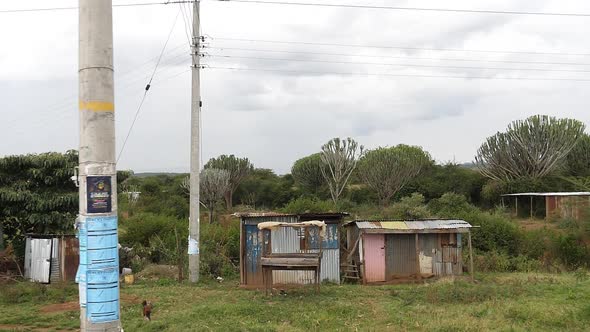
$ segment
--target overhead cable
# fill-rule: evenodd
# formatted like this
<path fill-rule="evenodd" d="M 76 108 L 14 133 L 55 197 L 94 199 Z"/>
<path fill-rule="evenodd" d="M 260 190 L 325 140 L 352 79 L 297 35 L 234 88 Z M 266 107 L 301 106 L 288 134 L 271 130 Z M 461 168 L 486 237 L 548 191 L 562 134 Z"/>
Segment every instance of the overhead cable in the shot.
<path fill-rule="evenodd" d="M 214 40 L 221 40 L 236 41 L 258 43 L 289 44 L 321 46 L 346 47 L 367 48 L 378 49 L 390 49 L 409 50 L 432 51 L 463 52 L 486 53 L 513 54 L 545 55 L 570 56 L 590 56 L 590 53 L 551 52 L 533 51 L 516 51 L 494 50 L 457 49 L 445 48 L 412 47 L 406 46 L 378 45 L 358 44 L 328 43 L 313 42 L 277 40 L 253 39 L 220 37 L 215 36 Z"/>
<path fill-rule="evenodd" d="M 546 12 L 520 11 L 498 10 L 461 9 L 445 8 L 434 8 L 412 7 L 388 6 L 364 5 L 360 5 L 336 3 L 297 2 L 285 1 L 273 1 L 251 0 L 217 0 L 215 1 L 259 4 L 281 5 L 298 6 L 332 7 L 344 8 L 363 9 L 393 10 L 404 11 L 442 12 L 481 14 L 521 15 L 554 16 L 583 17 L 590 17 L 590 14 L 586 13 L 568 13 Z"/>
<path fill-rule="evenodd" d="M 79 9 L 79 7 L 59 7 L 37 8 L 32 8 L 10 9 L 0 10 L 0 13 L 8 13 L 31 12 L 54 11 L 68 10 L 72 10 Z M 111 5 L 114 7 L 134 7 L 141 6 L 164 5 L 175 4 L 190 3 L 194 3 L 194 1 L 185 0 L 187 1 L 177 1 L 155 2 L 137 3 L 115 4 Z"/>
<path fill-rule="evenodd" d="M 219 55 L 215 54 L 208 56 L 215 57 L 228 58 L 247 59 L 256 60 L 275 61 L 312 62 L 316 63 L 339 64 L 375 65 L 388 66 L 408 67 L 429 68 L 455 69 L 498 70 L 523 71 L 559 72 L 589 73 L 590 70 L 570 69 L 533 68 L 513 68 L 491 67 L 461 66 L 435 65 L 413 64 L 378 63 L 374 62 L 353 62 L 347 61 L 325 60 L 301 59 L 297 59 L 256 57 L 243 56 L 225 55 Z"/>
<path fill-rule="evenodd" d="M 152 81 L 155 75 L 159 65 L 167 46 L 177 21 L 180 13 L 180 8 L 177 13 L 172 26 L 157 61 L 151 76 L 145 88 L 145 90 L 138 107 L 135 113 L 134 118 L 130 127 L 117 158 L 116 162 L 118 163 L 125 148 L 127 142 L 133 129 L 139 114 L 145 101 L 148 92 L 151 86 Z"/>
<path fill-rule="evenodd" d="M 395 77 L 418 78 L 439 78 L 462 79 L 469 80 L 473 79 L 490 80 L 539 81 L 561 81 L 584 82 L 590 82 L 590 79 L 560 78 L 545 78 L 523 77 L 508 77 L 486 76 L 470 76 L 448 75 L 433 75 L 411 74 L 397 74 L 379 73 L 381 74 L 367 73 L 341 72 L 313 71 L 289 70 L 276 69 L 256 68 L 231 67 L 212 66 L 203 66 L 204 69 L 217 69 L 237 71 L 248 71 L 271 72 L 278 72 L 294 74 L 328 75 L 351 76 L 385 77 Z"/>
<path fill-rule="evenodd" d="M 220 47 L 208 46 L 207 48 L 221 51 L 232 50 L 252 52 L 273 53 L 296 54 L 330 56 L 337 56 L 369 58 L 385 58 L 398 59 L 421 60 L 449 61 L 470 62 L 508 63 L 521 64 L 553 65 L 585 66 L 590 66 L 590 63 L 564 62 L 531 61 L 500 60 L 480 59 L 449 58 L 433 57 L 398 56 L 385 55 L 365 54 L 343 53 L 321 52 L 294 51 L 288 50 L 276 50 L 262 49 L 242 48 L 219 46 Z"/>

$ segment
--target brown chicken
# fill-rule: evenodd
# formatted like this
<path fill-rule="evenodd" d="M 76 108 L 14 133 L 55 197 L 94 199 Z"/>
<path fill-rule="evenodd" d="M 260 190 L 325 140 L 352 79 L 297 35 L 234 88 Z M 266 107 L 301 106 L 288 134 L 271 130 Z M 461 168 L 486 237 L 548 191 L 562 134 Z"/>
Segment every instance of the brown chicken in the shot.
<path fill-rule="evenodd" d="M 150 321 L 151 319 L 152 306 L 151 302 L 144 300 L 142 303 L 143 307 L 143 311 L 142 311 L 144 319 Z"/>

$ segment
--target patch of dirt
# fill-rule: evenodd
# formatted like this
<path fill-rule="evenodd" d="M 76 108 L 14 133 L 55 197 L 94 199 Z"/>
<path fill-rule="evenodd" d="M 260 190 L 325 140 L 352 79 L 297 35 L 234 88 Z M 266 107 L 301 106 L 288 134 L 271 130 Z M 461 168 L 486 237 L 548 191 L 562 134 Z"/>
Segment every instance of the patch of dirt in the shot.
<path fill-rule="evenodd" d="M 138 296 L 126 294 L 122 294 L 121 297 L 121 301 L 126 303 L 129 304 L 140 304 L 142 301 Z"/>
<path fill-rule="evenodd" d="M 79 310 L 80 307 L 78 301 L 72 301 L 70 302 L 60 303 L 54 304 L 50 304 L 42 307 L 40 310 L 41 313 L 54 313 L 58 312 L 75 311 Z"/>

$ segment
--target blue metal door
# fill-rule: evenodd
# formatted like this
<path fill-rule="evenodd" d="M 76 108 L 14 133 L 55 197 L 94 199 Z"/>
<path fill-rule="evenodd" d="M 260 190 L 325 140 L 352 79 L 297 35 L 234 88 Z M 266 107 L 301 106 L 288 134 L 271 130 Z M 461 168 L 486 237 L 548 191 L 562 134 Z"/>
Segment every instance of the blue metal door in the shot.
<path fill-rule="evenodd" d="M 260 263 L 260 259 L 262 254 L 263 242 L 263 232 L 257 229 L 257 225 L 245 225 L 246 253 L 245 265 L 246 275 L 246 285 L 263 285 L 262 270 Z"/>

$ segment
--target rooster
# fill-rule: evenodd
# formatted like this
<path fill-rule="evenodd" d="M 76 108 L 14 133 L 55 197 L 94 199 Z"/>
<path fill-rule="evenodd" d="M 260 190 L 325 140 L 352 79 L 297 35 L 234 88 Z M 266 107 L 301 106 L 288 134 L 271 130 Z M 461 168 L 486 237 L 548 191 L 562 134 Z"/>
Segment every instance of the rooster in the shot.
<path fill-rule="evenodd" d="M 144 300 L 142 303 L 143 307 L 143 311 L 142 311 L 144 319 L 148 321 L 150 321 L 151 320 L 152 304 L 151 302 Z"/>

